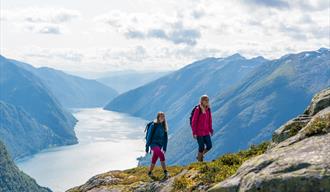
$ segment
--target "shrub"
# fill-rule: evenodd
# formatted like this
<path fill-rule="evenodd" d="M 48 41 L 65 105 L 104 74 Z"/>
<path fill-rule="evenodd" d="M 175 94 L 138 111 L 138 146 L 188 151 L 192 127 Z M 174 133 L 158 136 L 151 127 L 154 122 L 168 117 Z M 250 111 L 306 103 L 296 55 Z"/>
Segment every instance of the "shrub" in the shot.
<path fill-rule="evenodd" d="M 314 120 L 306 127 L 305 134 L 308 137 L 316 135 L 324 134 L 329 132 L 330 130 L 330 114 L 328 114 L 323 117 L 318 117 Z"/>

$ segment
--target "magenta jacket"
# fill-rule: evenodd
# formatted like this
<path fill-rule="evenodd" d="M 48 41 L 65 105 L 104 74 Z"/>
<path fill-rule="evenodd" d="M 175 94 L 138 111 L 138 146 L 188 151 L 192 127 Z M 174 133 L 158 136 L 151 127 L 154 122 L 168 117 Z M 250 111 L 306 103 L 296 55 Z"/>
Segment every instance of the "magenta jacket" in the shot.
<path fill-rule="evenodd" d="M 206 136 L 212 134 L 213 134 L 212 123 L 212 119 L 211 110 L 207 109 L 206 110 L 203 114 L 200 107 L 197 107 L 194 112 L 192 119 L 192 129 L 193 135 L 200 136 Z"/>

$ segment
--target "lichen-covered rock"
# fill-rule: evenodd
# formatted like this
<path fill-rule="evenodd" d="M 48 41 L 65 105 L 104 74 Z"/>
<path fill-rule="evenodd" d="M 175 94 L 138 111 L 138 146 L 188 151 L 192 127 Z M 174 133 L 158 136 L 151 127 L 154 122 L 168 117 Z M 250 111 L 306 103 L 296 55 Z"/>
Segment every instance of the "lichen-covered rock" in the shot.
<path fill-rule="evenodd" d="M 330 89 L 325 89 L 314 96 L 310 104 L 305 111 L 304 114 L 300 115 L 297 117 L 291 120 L 282 126 L 273 133 L 273 137 L 272 138 L 273 142 L 278 143 L 279 143 L 295 135 L 304 127 L 305 127 L 312 117 L 320 111 L 330 106 Z"/>
<path fill-rule="evenodd" d="M 153 180 L 147 176 L 147 167 L 139 167 L 131 169 L 122 171 L 112 171 L 95 176 L 88 180 L 85 184 L 68 190 L 70 192 L 133 192 L 165 192 L 172 191 L 173 187 L 174 180 L 178 177 L 188 172 L 188 170 L 174 167 L 168 167 L 169 171 L 173 176 L 165 180 L 161 179 L 162 174 L 160 169 L 156 168 L 155 172 L 156 178 Z"/>
<path fill-rule="evenodd" d="M 307 115 L 299 115 L 299 116 L 291 120 L 285 124 L 283 125 L 273 133 L 272 141 L 276 143 L 279 143 L 295 135 L 305 126 L 306 126 L 309 121 L 310 121 L 311 117 Z"/>
<path fill-rule="evenodd" d="M 273 139 L 275 142 L 272 148 L 262 155 L 255 157 L 245 162 L 234 175 L 212 187 L 209 191 L 214 192 L 241 192 L 245 191 L 272 192 L 282 191 L 303 192 L 315 191 L 322 192 L 330 191 L 330 112 L 330 102 L 329 98 L 330 92 L 329 88 L 314 97 L 311 104 L 306 111 L 304 116 L 300 116 L 292 120 L 277 130 L 277 133 Z M 291 135 L 290 130 L 291 131 L 297 132 Z"/>
<path fill-rule="evenodd" d="M 305 114 L 311 116 L 315 115 L 317 113 L 327 107 L 330 106 L 330 88 L 329 88 L 320 92 L 314 96 L 311 103 L 307 108 L 304 113 Z"/>

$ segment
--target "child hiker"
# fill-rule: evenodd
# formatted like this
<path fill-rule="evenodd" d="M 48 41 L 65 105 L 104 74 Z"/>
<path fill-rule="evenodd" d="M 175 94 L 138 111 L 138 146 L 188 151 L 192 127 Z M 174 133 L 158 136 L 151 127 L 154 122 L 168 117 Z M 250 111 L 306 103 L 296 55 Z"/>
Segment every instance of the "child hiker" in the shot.
<path fill-rule="evenodd" d="M 165 153 L 167 148 L 168 134 L 168 128 L 165 116 L 166 115 L 162 112 L 158 112 L 157 117 L 153 122 L 147 125 L 146 146 L 146 153 L 150 152 L 149 151 L 149 147 L 150 147 L 153 154 L 152 157 L 151 163 L 148 174 L 151 177 L 153 177 L 152 172 L 159 157 L 164 174 L 163 178 L 165 179 L 168 177 L 168 173 L 166 169 L 165 158 Z"/>

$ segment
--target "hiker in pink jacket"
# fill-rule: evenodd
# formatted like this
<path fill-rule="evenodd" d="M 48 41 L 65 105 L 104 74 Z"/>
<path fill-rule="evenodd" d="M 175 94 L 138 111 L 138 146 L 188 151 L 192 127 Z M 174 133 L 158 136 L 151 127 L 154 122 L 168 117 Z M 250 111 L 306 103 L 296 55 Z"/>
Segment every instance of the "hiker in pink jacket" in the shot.
<path fill-rule="evenodd" d="M 193 136 L 197 140 L 199 148 L 198 149 L 198 154 L 196 158 L 199 162 L 203 162 L 204 156 L 212 147 L 211 137 L 213 134 L 212 121 L 212 117 L 209 103 L 209 99 L 207 95 L 203 95 L 200 100 L 200 104 L 198 105 L 193 109 L 192 116 L 191 124 Z"/>

